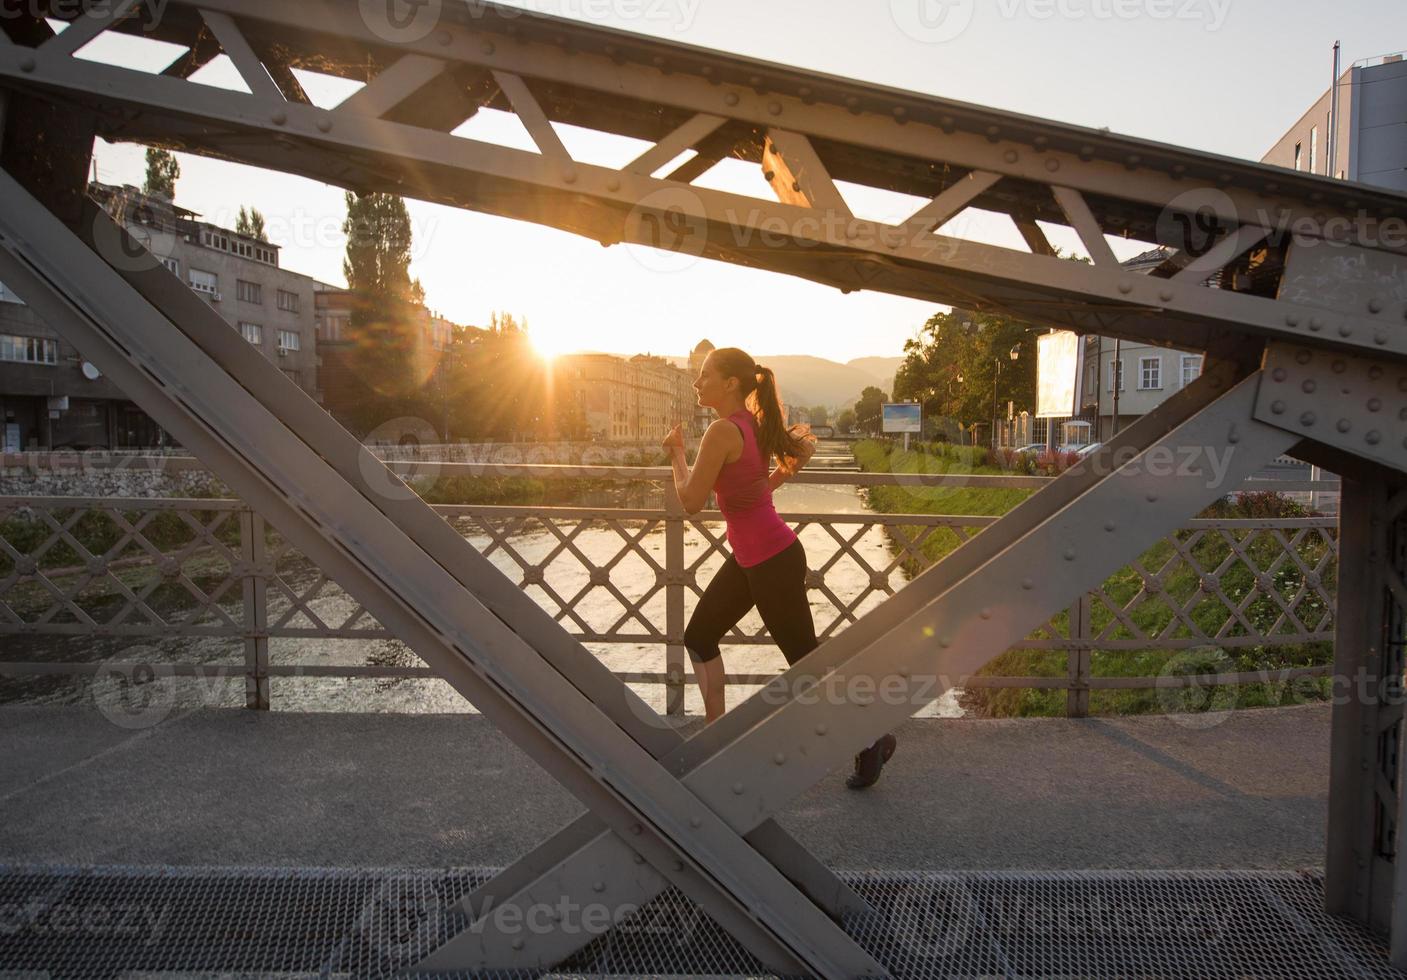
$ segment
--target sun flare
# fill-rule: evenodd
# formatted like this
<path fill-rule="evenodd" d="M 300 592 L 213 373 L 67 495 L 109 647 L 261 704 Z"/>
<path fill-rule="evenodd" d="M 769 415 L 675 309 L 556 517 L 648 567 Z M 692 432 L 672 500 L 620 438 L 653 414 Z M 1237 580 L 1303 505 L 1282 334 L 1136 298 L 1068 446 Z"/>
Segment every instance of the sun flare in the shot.
<path fill-rule="evenodd" d="M 530 335 L 530 341 L 534 349 L 543 360 L 550 361 L 570 351 L 570 342 L 568 338 L 548 332 L 532 331 Z"/>

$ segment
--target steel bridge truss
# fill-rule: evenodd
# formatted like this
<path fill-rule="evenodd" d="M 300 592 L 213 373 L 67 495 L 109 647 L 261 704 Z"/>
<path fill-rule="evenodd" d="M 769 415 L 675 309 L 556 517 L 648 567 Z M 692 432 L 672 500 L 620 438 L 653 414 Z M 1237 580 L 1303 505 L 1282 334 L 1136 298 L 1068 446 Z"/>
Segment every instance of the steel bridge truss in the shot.
<path fill-rule="evenodd" d="M 1407 964 L 1407 898 L 1395 842 L 1400 804 L 1407 387 L 1407 250 L 1385 232 L 1407 209 L 1402 196 L 476 3 L 388 7 L 380 0 L 216 0 L 95 4 L 57 34 L 23 2 L 1 0 L 0 279 L 581 800 L 590 811 L 463 900 L 467 927 L 420 964 L 425 969 L 543 968 L 559 962 L 673 884 L 771 970 L 839 978 L 883 972 L 840 925 L 867 903 L 772 820 L 796 796 L 1280 454 L 1291 450 L 1339 470 L 1372 511 L 1356 529 L 1346 516 L 1342 566 L 1372 577 L 1372 589 L 1340 589 L 1338 672 L 1359 668 L 1373 679 L 1366 697 L 1336 710 L 1334 804 L 1326 882 L 1330 905 L 1391 932 L 1396 961 Z M 686 742 L 131 236 L 84 194 L 93 136 L 158 144 L 315 178 L 362 192 L 386 191 L 556 226 L 606 243 L 633 242 L 795 275 L 844 288 L 880 290 L 1209 354 L 1205 375 L 698 735 Z M 155 74 L 76 56 L 107 31 L 178 43 L 186 52 Z M 579 125 L 652 145 L 623 167 L 574 161 L 553 124 Z M 515 112 L 538 149 L 520 151 L 453 135 L 483 107 Z M 840 187 L 846 182 L 907 194 L 922 202 L 903 222 L 856 218 Z M 775 195 L 766 201 L 695 184 L 723 158 L 756 163 Z M 1001 248 L 952 233 L 966 208 L 1009 216 L 1027 248 Z M 293 69 L 340 75 L 365 85 L 336 108 L 312 105 Z M 1115 259 L 1110 234 L 1166 247 L 1166 260 L 1148 276 L 1129 274 Z M 223 53 L 250 92 L 199 85 L 190 76 Z M 1042 225 L 1073 228 L 1093 262 L 1059 258 Z M 595 931 L 561 909 L 607 909 Z"/>

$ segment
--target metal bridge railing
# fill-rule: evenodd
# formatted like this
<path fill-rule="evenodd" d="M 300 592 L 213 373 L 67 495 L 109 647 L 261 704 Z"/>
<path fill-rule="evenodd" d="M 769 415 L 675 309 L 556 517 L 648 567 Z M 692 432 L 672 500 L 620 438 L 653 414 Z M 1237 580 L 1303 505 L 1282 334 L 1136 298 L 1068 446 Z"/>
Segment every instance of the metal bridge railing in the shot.
<path fill-rule="evenodd" d="M 268 709 L 271 681 L 281 677 L 406 678 L 434 676 L 428 668 L 408 662 L 350 664 L 310 662 L 298 652 L 313 645 L 390 639 L 380 623 L 239 500 L 0 496 L 0 634 L 11 653 L 0 657 L 0 673 L 15 676 L 98 673 L 90 641 L 211 640 L 216 648 L 240 647 L 243 657 L 130 665 L 160 675 L 245 678 L 247 706 Z M 1088 713 L 1090 691 L 1278 681 L 1329 674 L 1329 665 L 1207 676 L 1111 677 L 1092 674 L 1092 652 L 1300 645 L 1332 641 L 1338 523 L 1319 517 L 1293 520 L 1194 520 L 1029 636 L 1021 649 L 1066 651 L 1069 670 L 1063 677 L 976 676 L 954 680 L 967 688 L 1065 688 L 1069 715 Z M 659 646 L 661 670 L 617 670 L 624 682 L 665 685 L 667 710 L 682 714 L 688 659 L 681 642 L 688 613 L 726 553 L 720 514 L 708 511 L 692 518 L 670 503 L 660 508 L 626 508 L 450 505 L 435 509 L 577 637 L 588 644 Z M 871 513 L 784 513 L 803 538 L 811 565 L 808 582 L 819 637 L 831 637 L 932 563 L 924 544 L 939 537 L 943 554 L 996 520 L 992 517 Z M 586 477 L 671 485 L 664 468 L 440 465 L 436 475 Z M 806 484 L 1037 487 L 1047 481 L 1025 477 L 962 477 L 806 472 L 798 480 Z M 745 619 L 724 644 L 768 644 L 756 614 Z M 732 673 L 731 684 L 766 684 L 770 673 Z"/>

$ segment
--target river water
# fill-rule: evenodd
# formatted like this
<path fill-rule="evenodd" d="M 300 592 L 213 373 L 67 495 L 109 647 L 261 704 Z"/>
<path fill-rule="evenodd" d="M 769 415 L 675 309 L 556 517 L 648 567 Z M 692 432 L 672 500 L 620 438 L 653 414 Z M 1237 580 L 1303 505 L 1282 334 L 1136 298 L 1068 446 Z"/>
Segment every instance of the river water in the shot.
<path fill-rule="evenodd" d="M 575 614 L 597 631 L 644 632 L 638 622 L 626 620 L 620 598 L 591 583 L 587 564 L 602 567 L 618 555 L 625 540 L 616 530 L 597 524 L 579 532 L 566 547 L 558 535 L 531 518 L 514 526 L 499 543 L 477 525 L 459 524 L 467 539 L 515 582 L 521 578 L 521 561 L 536 565 L 551 555 L 545 571 L 546 584 L 571 605 Z M 135 686 L 119 672 L 103 671 L 94 680 L 45 678 L 8 685 L 3 701 L 34 703 L 96 703 L 113 717 L 148 718 L 178 710 L 213 705 L 238 706 L 244 703 L 243 679 L 159 678 L 141 686 L 140 703 L 133 705 Z M 277 677 L 271 679 L 272 710 L 438 713 L 471 712 L 477 710 L 446 682 L 433 678 L 406 679 Z M 847 606 L 873 587 L 874 573 L 887 570 L 893 561 L 882 528 L 867 528 L 851 547 L 864 564 L 849 555 L 835 556 L 841 546 L 825 527 L 810 524 L 800 532 L 811 569 L 825 568 L 825 585 Z M 270 661 L 278 665 L 421 665 L 398 639 L 333 639 L 271 638 Z M 84 638 L 81 659 L 228 664 L 243 661 L 242 647 L 227 640 L 181 637 L 134 643 Z M 861 489 L 844 486 L 787 485 L 776 493 L 776 505 L 782 514 L 854 514 L 859 522 L 870 514 Z M 667 660 L 663 643 L 587 643 L 587 647 L 615 672 L 664 672 Z M 771 645 L 723 645 L 723 658 L 729 674 L 774 674 L 786 668 L 784 657 Z M 636 602 L 656 584 L 656 570 L 639 554 L 629 554 L 609 568 L 610 582 L 626 601 Z M 329 582 L 304 605 L 325 624 L 337 627 L 356 614 L 357 604 Z M 823 591 L 809 591 L 818 637 L 837 630 L 849 621 Z M 298 556 L 279 563 L 280 577 L 302 597 L 321 578 L 315 568 Z M 963 713 L 954 689 L 916 713 L 920 716 L 958 717 Z M 638 539 L 638 548 L 664 567 L 664 533 L 661 525 Z M 664 685 L 632 682 L 631 688 L 660 713 L 666 709 Z M 294 606 L 280 588 L 269 587 L 269 620 L 274 624 Z M 639 609 L 651 623 L 664 624 L 664 589 L 660 590 Z M 693 565 L 709 544 L 691 528 L 685 538 L 686 564 Z M 685 714 L 702 715 L 702 700 L 686 667 Z M 524 590 L 555 616 L 562 608 L 545 590 L 530 584 Z M 887 595 L 872 589 L 850 611 L 856 617 L 878 605 Z M 704 587 L 723 557 L 714 552 L 699 567 L 696 581 Z M 758 687 L 730 683 L 727 695 L 729 708 L 755 692 Z M 902 589 L 907 575 L 895 566 L 885 578 L 892 590 Z M 760 631 L 762 625 L 754 610 L 739 624 L 748 634 Z M 832 526 L 847 542 L 862 530 L 858 524 Z M 77 659 L 74 644 L 53 652 L 60 659 Z M 286 625 L 315 625 L 299 610 Z M 642 522 L 628 522 L 626 534 L 639 535 Z M 686 617 L 697 600 L 691 589 L 686 596 Z M 708 526 L 711 533 L 722 541 L 723 526 Z M 563 623 L 575 633 L 580 627 L 569 619 Z"/>

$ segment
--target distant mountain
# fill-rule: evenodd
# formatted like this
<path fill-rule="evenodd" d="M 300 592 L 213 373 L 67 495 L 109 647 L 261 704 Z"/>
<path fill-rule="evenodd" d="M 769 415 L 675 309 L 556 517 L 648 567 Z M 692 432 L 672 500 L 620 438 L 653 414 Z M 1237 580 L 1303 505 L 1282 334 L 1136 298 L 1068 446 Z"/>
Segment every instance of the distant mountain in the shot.
<path fill-rule="evenodd" d="M 904 361 L 904 357 L 863 357 L 846 362 L 848 366 L 864 371 L 877 379 L 886 393 L 892 393 L 893 380 L 899 367 Z"/>
<path fill-rule="evenodd" d="M 843 364 L 827 359 L 804 355 L 761 355 L 756 360 L 775 371 L 780 383 L 783 399 L 791 407 L 809 407 L 818 404 L 840 409 L 856 401 L 865 387 L 873 385 L 880 387 L 887 393 L 891 392 L 894 374 L 903 358 L 865 357 Z M 687 368 L 687 357 L 668 357 L 671 362 Z"/>

